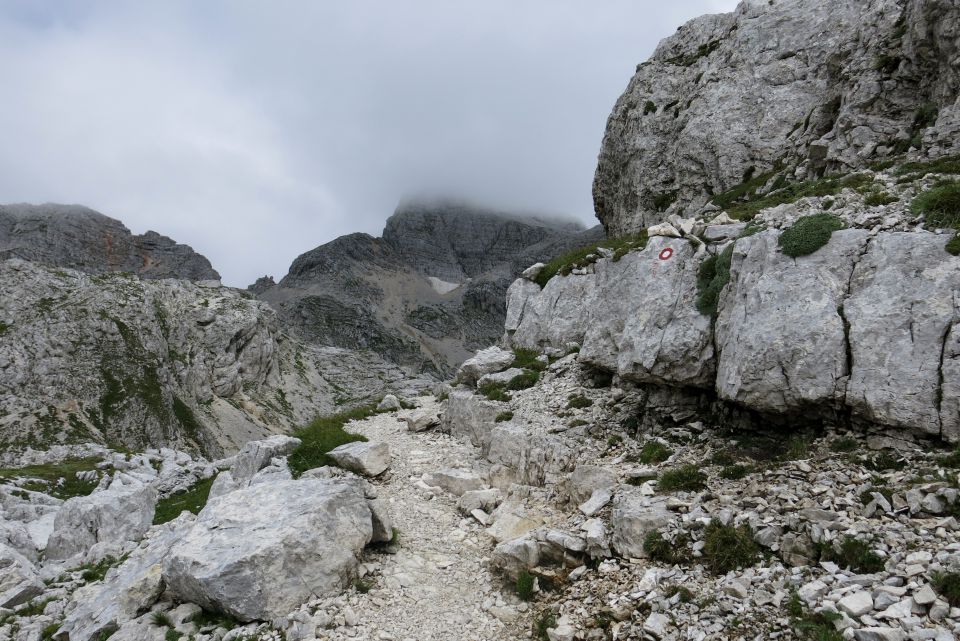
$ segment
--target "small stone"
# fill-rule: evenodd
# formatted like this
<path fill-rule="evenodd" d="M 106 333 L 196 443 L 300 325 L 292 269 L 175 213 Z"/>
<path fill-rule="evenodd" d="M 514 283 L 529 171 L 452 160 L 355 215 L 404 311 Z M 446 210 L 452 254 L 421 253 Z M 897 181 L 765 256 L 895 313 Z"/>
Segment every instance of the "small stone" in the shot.
<path fill-rule="evenodd" d="M 931 605 L 937 600 L 937 596 L 935 592 L 929 584 L 926 584 L 913 594 L 913 599 L 918 605 L 925 606 Z"/>
<path fill-rule="evenodd" d="M 859 617 L 870 612 L 874 609 L 874 602 L 869 592 L 864 591 L 859 591 L 844 597 L 837 603 L 837 608 L 853 617 Z"/>
<path fill-rule="evenodd" d="M 667 633 L 667 627 L 670 622 L 670 618 L 665 614 L 658 612 L 654 612 L 648 616 L 643 625 L 643 631 L 648 634 L 652 635 L 656 639 L 663 639 Z"/>

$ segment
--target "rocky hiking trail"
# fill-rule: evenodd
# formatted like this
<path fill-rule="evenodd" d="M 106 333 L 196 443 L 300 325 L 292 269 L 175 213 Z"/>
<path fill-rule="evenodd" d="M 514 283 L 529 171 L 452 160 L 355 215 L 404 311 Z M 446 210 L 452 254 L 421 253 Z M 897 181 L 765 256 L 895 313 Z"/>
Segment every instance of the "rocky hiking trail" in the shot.
<path fill-rule="evenodd" d="M 439 432 L 409 432 L 403 418 L 412 412 L 403 411 L 348 423 L 346 430 L 365 436 L 371 441 L 389 444 L 392 465 L 383 478 L 372 481 L 379 498 L 387 501 L 399 544 L 388 553 L 369 554 L 365 566 L 374 572 L 360 580 L 365 593 L 359 591 L 334 600 L 346 599 L 347 605 L 340 616 L 350 616 L 353 627 L 335 628 L 329 632 L 331 640 L 352 638 L 406 641 L 490 641 L 521 638 L 523 633 L 516 599 L 508 606 L 501 591 L 502 581 L 491 574 L 486 565 L 493 544 L 477 522 L 458 513 L 456 497 L 443 491 L 434 492 L 420 480 L 423 475 L 441 468 L 471 468 L 477 456 L 475 449 Z M 421 398 L 425 410 L 435 409 L 436 404 L 430 396 Z"/>

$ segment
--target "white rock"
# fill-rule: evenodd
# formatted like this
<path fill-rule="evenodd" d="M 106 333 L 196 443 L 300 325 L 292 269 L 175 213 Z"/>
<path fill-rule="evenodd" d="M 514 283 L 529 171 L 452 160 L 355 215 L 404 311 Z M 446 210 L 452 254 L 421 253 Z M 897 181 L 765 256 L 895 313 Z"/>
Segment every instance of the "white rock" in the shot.
<path fill-rule="evenodd" d="M 656 639 L 662 639 L 666 636 L 668 627 L 670 623 L 670 619 L 665 613 L 655 612 L 648 616 L 644 622 L 643 627 L 644 632 L 648 633 Z"/>
<path fill-rule="evenodd" d="M 407 429 L 412 432 L 421 432 L 436 426 L 440 424 L 441 419 L 436 410 L 432 410 L 425 408 L 413 411 L 410 415 L 403 418 L 407 425 Z"/>
<path fill-rule="evenodd" d="M 869 592 L 863 591 L 858 591 L 841 598 L 837 605 L 839 609 L 853 617 L 859 617 L 870 612 L 874 609 L 874 602 Z"/>
<path fill-rule="evenodd" d="M 0 608 L 11 608 L 22 604 L 43 593 L 45 586 L 28 559 L 12 548 L 0 543 Z"/>
<path fill-rule="evenodd" d="M 315 595 L 324 596 L 338 594 L 357 572 L 359 554 L 373 536 L 371 510 L 356 484 L 311 479 L 258 485 L 239 490 L 213 500 L 202 510 L 193 526 L 173 548 L 163 564 L 163 576 L 169 591 L 179 599 L 199 604 L 204 608 L 226 612 L 244 621 L 265 620 L 285 615 Z"/>
<path fill-rule="evenodd" d="M 854 639 L 857 641 L 904 641 L 905 637 L 903 630 L 886 627 L 869 627 L 856 630 L 854 630 Z"/>
<path fill-rule="evenodd" d="M 390 465 L 390 453 L 388 444 L 384 442 L 373 442 L 355 441 L 337 447 L 326 454 L 343 468 L 361 475 L 373 477 L 382 474 Z"/>
<path fill-rule="evenodd" d="M 482 479 L 471 472 L 467 470 L 457 469 L 444 469 L 434 472 L 430 472 L 423 475 L 423 481 L 428 485 L 434 487 L 439 487 L 455 496 L 461 496 L 468 491 L 479 490 L 483 488 L 485 484 Z"/>
<path fill-rule="evenodd" d="M 458 380 L 465 383 L 472 385 L 482 376 L 503 370 L 510 366 L 515 358 L 513 352 L 494 346 L 477 352 L 475 356 L 465 361 L 461 366 L 458 373 Z"/>
<path fill-rule="evenodd" d="M 592 517 L 610 502 L 613 493 L 608 489 L 598 489 L 593 492 L 590 498 L 578 507 L 581 513 L 588 517 Z"/>
<path fill-rule="evenodd" d="M 401 409 L 401 405 L 399 400 L 394 394 L 386 394 L 377 406 L 377 411 L 393 411 Z"/>

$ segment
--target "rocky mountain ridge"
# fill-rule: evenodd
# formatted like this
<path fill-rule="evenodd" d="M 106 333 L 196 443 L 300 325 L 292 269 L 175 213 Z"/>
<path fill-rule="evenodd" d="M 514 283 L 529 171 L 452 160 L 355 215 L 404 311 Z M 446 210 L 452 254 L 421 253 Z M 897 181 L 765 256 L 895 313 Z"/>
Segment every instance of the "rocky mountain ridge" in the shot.
<path fill-rule="evenodd" d="M 733 13 L 703 16 L 686 24 L 660 43 L 651 59 L 641 64 L 608 120 L 593 188 L 596 214 L 611 236 L 639 231 L 673 213 L 693 216 L 720 194 L 738 187 L 754 190 L 831 173 L 843 173 L 908 152 L 934 158 L 957 153 L 960 118 L 960 20 L 953 0 L 746 0 Z"/>
<path fill-rule="evenodd" d="M 36 205 L 0 205 L 0 260 L 18 258 L 54 267 L 68 268 L 94 274 L 128 272 L 145 279 L 177 278 L 187 280 L 219 280 L 220 276 L 212 267 L 207 259 L 193 250 L 153 231 L 134 236 L 121 222 L 82 206 L 52 204 Z"/>
<path fill-rule="evenodd" d="M 259 297 L 278 310 L 282 323 L 307 342 L 374 352 L 415 371 L 424 370 L 447 375 L 475 349 L 493 343 L 502 331 L 506 287 L 526 266 L 603 237 L 599 229 L 587 230 L 569 222 L 518 216 L 446 201 L 403 203 L 387 222 L 381 239 L 364 234 L 346 235 L 302 255 L 294 261 L 287 275 L 274 286 L 263 278 L 253 287 Z"/>

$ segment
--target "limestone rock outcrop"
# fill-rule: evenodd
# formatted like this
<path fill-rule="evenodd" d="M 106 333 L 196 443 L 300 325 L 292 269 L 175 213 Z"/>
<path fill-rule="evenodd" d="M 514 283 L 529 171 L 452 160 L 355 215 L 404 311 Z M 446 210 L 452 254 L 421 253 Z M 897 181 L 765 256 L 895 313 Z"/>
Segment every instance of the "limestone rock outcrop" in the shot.
<path fill-rule="evenodd" d="M 951 0 L 744 0 L 733 13 L 702 16 L 687 23 L 661 42 L 650 59 L 639 67 L 609 116 L 593 187 L 596 214 L 611 236 L 639 231 L 679 211 L 695 214 L 714 196 L 752 179 L 760 182 L 813 177 L 824 173 L 854 169 L 908 150 L 933 157 L 957 153 L 960 97 L 960 8 Z"/>
<path fill-rule="evenodd" d="M 219 276 L 207 259 L 190 248 L 152 231 L 135 236 L 119 221 L 82 206 L 74 205 L 46 204 L 40 205 L 14 204 L 0 206 L 0 259 L 17 258 L 55 267 L 74 269 L 93 274 L 124 272 L 135 274 L 144 279 L 219 280 Z"/>
<path fill-rule="evenodd" d="M 172 549 L 163 564 L 163 577 L 168 590 L 184 601 L 229 614 L 243 621 L 266 620 L 285 615 L 313 596 L 338 594 L 355 576 L 361 550 L 373 539 L 372 513 L 363 495 L 354 484 L 309 479 L 258 484 L 213 499 L 199 515 L 194 525 Z"/>

